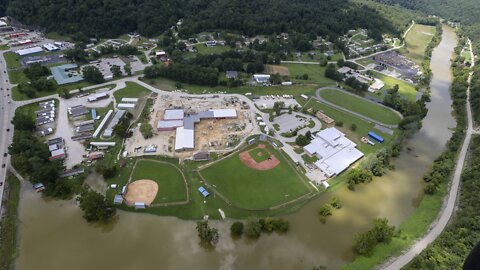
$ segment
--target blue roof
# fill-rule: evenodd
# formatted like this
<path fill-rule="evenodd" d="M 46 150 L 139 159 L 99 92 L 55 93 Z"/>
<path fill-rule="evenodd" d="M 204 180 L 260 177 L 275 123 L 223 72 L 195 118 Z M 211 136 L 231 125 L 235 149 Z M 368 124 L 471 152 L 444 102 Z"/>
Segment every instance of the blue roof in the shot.
<path fill-rule="evenodd" d="M 209 196 L 209 192 L 203 187 L 199 187 L 198 190 L 204 197 L 208 197 Z"/>
<path fill-rule="evenodd" d="M 96 109 L 91 109 L 91 111 L 92 119 L 96 119 L 97 115 Z"/>
<path fill-rule="evenodd" d="M 76 69 L 78 68 L 78 65 L 74 64 L 67 64 L 63 65 L 52 67 L 50 69 L 54 78 L 58 85 L 61 85 L 83 81 L 83 76 L 79 74 L 80 75 L 73 75 L 68 73 L 69 70 Z"/>
<path fill-rule="evenodd" d="M 385 142 L 384 141 L 384 138 L 377 134 L 372 131 L 369 131 L 368 134 L 368 136 L 372 138 L 381 143 Z"/>

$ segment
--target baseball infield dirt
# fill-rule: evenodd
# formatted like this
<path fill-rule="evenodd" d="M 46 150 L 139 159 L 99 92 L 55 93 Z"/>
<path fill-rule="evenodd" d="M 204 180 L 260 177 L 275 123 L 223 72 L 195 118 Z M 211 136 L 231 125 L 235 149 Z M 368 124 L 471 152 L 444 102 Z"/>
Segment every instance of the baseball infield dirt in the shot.
<path fill-rule="evenodd" d="M 275 168 L 280 162 L 273 154 L 269 153 L 271 155 L 268 159 L 258 163 L 252 158 L 249 152 L 250 151 L 244 151 L 239 154 L 240 159 L 244 164 L 246 166 L 252 169 L 259 170 L 269 170 Z M 258 148 L 264 148 L 265 146 L 263 145 L 259 145 Z"/>
<path fill-rule="evenodd" d="M 124 198 L 130 206 L 137 202 L 142 202 L 146 204 L 146 205 L 150 205 L 154 200 L 158 191 L 158 185 L 155 181 L 149 180 L 145 180 L 141 179 L 143 180 L 138 180 L 131 183 L 128 186 L 127 192 Z"/>

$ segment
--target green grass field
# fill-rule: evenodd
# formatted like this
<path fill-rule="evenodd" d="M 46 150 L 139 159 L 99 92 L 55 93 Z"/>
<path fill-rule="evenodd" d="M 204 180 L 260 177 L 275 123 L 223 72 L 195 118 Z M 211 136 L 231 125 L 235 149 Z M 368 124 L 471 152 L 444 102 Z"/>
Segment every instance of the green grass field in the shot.
<path fill-rule="evenodd" d="M 197 44 L 199 45 L 195 45 L 195 47 L 197 50 L 198 54 L 219 54 L 227 51 L 232 50 L 232 48 L 228 46 L 223 46 L 219 45 L 212 47 L 208 47 L 203 44 Z"/>
<path fill-rule="evenodd" d="M 337 124 L 340 122 L 344 125 L 340 126 L 335 127 L 345 133 L 348 138 L 353 141 L 357 144 L 357 148 L 366 155 L 373 153 L 383 148 L 384 144 L 388 144 L 391 140 L 395 134 L 391 135 L 383 133 L 378 130 L 374 129 L 374 124 L 365 121 L 355 116 L 345 112 L 336 109 L 313 99 L 312 99 L 303 107 L 308 108 L 312 108 L 323 111 L 327 115 L 335 120 Z M 382 144 L 378 143 L 373 146 L 366 144 L 362 143 L 361 140 L 362 137 L 367 137 L 369 131 L 373 131 L 378 134 L 382 136 L 386 141 Z M 354 132 L 350 128 L 354 124 L 357 126 Z"/>
<path fill-rule="evenodd" d="M 429 26 L 425 25 L 415 24 L 412 28 L 408 33 L 405 39 L 406 44 L 406 48 L 401 48 L 400 52 L 410 59 L 418 64 L 422 63 L 425 53 L 426 48 L 432 39 L 436 31 L 434 26 Z"/>
<path fill-rule="evenodd" d="M 10 47 L 6 44 L 0 44 L 0 50 L 8 50 Z"/>
<path fill-rule="evenodd" d="M 136 83 L 130 82 L 126 82 L 126 87 L 115 92 L 114 94 L 115 100 L 116 98 L 117 103 L 121 101 L 121 99 L 125 97 L 130 98 L 141 98 L 146 96 L 151 93 L 151 91 L 144 87 Z"/>
<path fill-rule="evenodd" d="M 269 152 L 265 149 L 260 148 L 256 148 L 254 149 L 249 151 L 250 156 L 258 163 L 259 163 L 268 159 L 270 155 Z"/>
<path fill-rule="evenodd" d="M 186 187 L 182 175 L 179 170 L 172 165 L 150 160 L 138 160 L 135 168 L 132 174 L 132 181 L 143 179 L 148 179 L 157 182 L 158 186 L 158 192 L 153 204 L 158 203 L 177 202 L 187 200 Z"/>
<path fill-rule="evenodd" d="M 321 97 L 330 102 L 342 107 L 363 115 L 370 118 L 381 122 L 385 124 L 398 124 L 401 119 L 399 115 L 393 111 L 389 109 L 373 103 L 366 100 L 360 97 L 355 96 L 352 94 L 348 94 L 340 91 L 327 89 L 320 92 Z"/>
<path fill-rule="evenodd" d="M 27 100 L 31 99 L 24 94 L 18 91 L 18 86 L 16 86 L 11 89 L 12 99 L 15 101 L 20 101 Z M 35 98 L 43 97 L 57 94 L 57 91 L 41 91 L 43 92 L 36 91 L 35 94 L 36 95 Z"/>
<path fill-rule="evenodd" d="M 383 90 L 392 89 L 395 85 L 399 84 L 399 93 L 404 97 L 412 101 L 415 101 L 418 91 L 416 90 L 414 85 L 404 81 L 388 76 L 385 75 L 378 72 L 373 72 L 373 76 L 383 81 L 385 84 L 384 88 L 381 89 Z"/>
<path fill-rule="evenodd" d="M 18 84 L 24 82 L 28 82 L 29 80 L 26 76 L 22 70 L 16 70 L 14 71 L 9 71 L 8 73 L 10 81 L 13 84 Z"/>
<path fill-rule="evenodd" d="M 188 93 L 199 94 L 223 92 L 230 94 L 236 93 L 240 94 L 251 93 L 254 95 L 277 95 L 288 94 L 293 95 L 296 99 L 300 97 L 301 94 L 313 95 L 318 87 L 317 85 L 309 84 L 302 85 L 282 86 L 273 86 L 269 87 L 259 86 L 244 86 L 232 88 L 228 88 L 224 86 L 218 86 L 214 87 L 202 86 L 186 84 L 182 84 L 182 89 L 186 90 Z M 166 91 L 175 91 L 175 82 L 171 80 L 163 78 L 157 78 L 155 79 L 144 79 L 145 82 L 153 86 Z"/>
<path fill-rule="evenodd" d="M 237 153 L 201 171 L 201 173 L 210 184 L 215 185 L 216 189 L 235 205 L 239 207 L 253 209 L 263 209 L 271 207 L 291 201 L 309 192 L 307 185 L 296 173 L 292 167 L 287 162 L 287 160 L 269 145 L 267 146 L 268 151 L 277 157 L 281 163 L 273 169 L 262 171 L 251 169 L 245 166 L 240 159 Z M 255 145 L 247 147 L 247 151 L 257 146 Z"/>
<path fill-rule="evenodd" d="M 20 62 L 20 58 L 16 53 L 12 52 L 6 52 L 5 51 L 4 56 L 7 66 L 8 69 L 20 68 L 21 66 Z"/>
<path fill-rule="evenodd" d="M 283 64 L 281 65 L 289 68 L 290 77 L 293 82 L 306 83 L 315 83 L 323 85 L 335 85 L 336 83 L 335 81 L 325 77 L 325 67 L 322 67 L 318 64 Z M 309 80 L 301 80 L 294 78 L 297 76 L 301 76 L 308 73 Z"/>
<path fill-rule="evenodd" d="M 3 269 L 14 269 L 14 262 L 18 255 L 18 249 L 17 245 L 18 239 L 17 234 L 18 226 L 20 222 L 18 214 L 18 209 L 21 185 L 19 180 L 10 174 L 6 179 L 9 189 L 7 198 L 4 197 L 5 201 L 3 207 L 4 212 L 2 213 L 3 217 L 0 225 L 0 264 Z"/>

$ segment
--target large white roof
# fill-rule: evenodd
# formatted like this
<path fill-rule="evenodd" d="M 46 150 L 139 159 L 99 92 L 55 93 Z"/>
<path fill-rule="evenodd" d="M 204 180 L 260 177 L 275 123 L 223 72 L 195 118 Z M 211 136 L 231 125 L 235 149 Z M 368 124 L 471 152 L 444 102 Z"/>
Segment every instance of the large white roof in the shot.
<path fill-rule="evenodd" d="M 178 127 L 176 130 L 175 150 L 178 151 L 178 150 L 193 149 L 194 147 L 194 130 L 189 129 L 185 129 L 182 127 Z"/>
<path fill-rule="evenodd" d="M 42 52 L 43 52 L 43 49 L 41 47 L 37 46 L 35 46 L 35 47 L 23 49 L 17 50 L 16 53 L 21 56 L 31 54 Z"/>
<path fill-rule="evenodd" d="M 316 136 L 304 149 L 309 155 L 315 155 L 320 159 L 314 164 L 320 169 L 329 177 L 339 174 L 346 169 L 357 160 L 363 157 L 363 153 L 356 149 L 356 144 L 348 139 L 344 134 L 335 128 L 331 127 L 321 131 Z"/>
<path fill-rule="evenodd" d="M 184 113 L 183 109 L 167 109 L 166 111 L 165 109 L 164 120 L 180 120 L 184 118 Z"/>
<path fill-rule="evenodd" d="M 214 110 L 209 110 L 213 112 L 214 119 L 215 118 L 233 118 L 237 117 L 237 114 L 235 109 L 212 109 Z"/>

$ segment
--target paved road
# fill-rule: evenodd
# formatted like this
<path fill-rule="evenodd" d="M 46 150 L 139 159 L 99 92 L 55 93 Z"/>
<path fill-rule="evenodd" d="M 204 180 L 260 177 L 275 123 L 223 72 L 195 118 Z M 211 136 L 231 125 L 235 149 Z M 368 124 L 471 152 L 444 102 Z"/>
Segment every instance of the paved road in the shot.
<path fill-rule="evenodd" d="M 7 67 L 2 53 L 1 52 L 0 63 L 0 87 L 4 90 L 0 90 L 0 164 L 2 164 L 0 167 L 0 183 L 2 183 L 0 187 L 0 210 L 2 209 L 3 201 L 3 195 L 5 186 L 4 182 L 7 174 L 7 169 L 9 165 L 10 161 L 10 157 L 8 154 L 5 158 L 4 153 L 8 153 L 8 147 L 11 143 L 13 131 L 13 125 L 10 123 L 14 113 L 14 106 L 10 96 L 12 85 L 8 81 L 8 77 L 6 73 Z M 2 168 L 4 163 L 6 167 Z M 10 131 L 6 132 L 8 128 Z M 1 214 L 0 217 L 1 220 Z"/>
<path fill-rule="evenodd" d="M 321 97 L 320 92 L 323 90 L 333 90 L 340 91 L 347 94 L 352 95 L 356 96 L 354 97 L 360 97 L 335 86 L 329 86 L 327 87 L 318 88 L 316 92 L 316 97 L 314 98 L 319 101 L 337 109 L 354 115 L 368 122 L 370 122 L 383 126 L 390 128 L 395 128 L 399 125 L 392 125 L 386 124 L 368 117 L 340 106 L 337 105 L 328 101 Z M 365 98 L 363 98 L 364 100 L 372 103 L 378 106 L 381 106 L 390 110 L 400 116 L 400 118 L 403 118 L 402 114 L 399 112 L 381 104 L 370 100 Z"/>
<path fill-rule="evenodd" d="M 473 74 L 473 72 L 471 72 L 468 79 L 469 86 L 467 92 L 466 104 L 467 114 L 467 122 L 468 124 L 466 134 L 456 165 L 446 205 L 440 214 L 438 221 L 430 229 L 428 233 L 412 246 L 406 252 L 389 263 L 384 269 L 387 270 L 393 270 L 400 269 L 406 265 L 419 254 L 443 232 L 454 212 L 457 197 L 460 190 L 459 186 L 463 169 L 471 138 L 473 131 L 473 125 L 472 114 L 470 104 L 470 85 Z M 471 49 L 471 43 L 470 39 L 468 41 Z M 472 60 L 474 56 L 472 52 Z M 472 62 L 472 69 L 474 65 Z"/>

